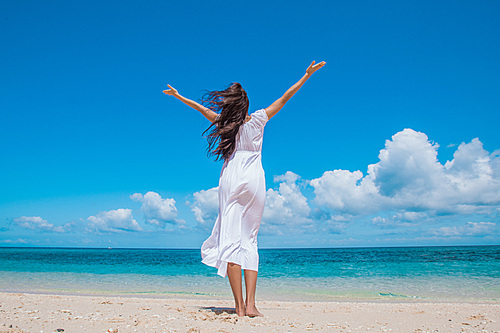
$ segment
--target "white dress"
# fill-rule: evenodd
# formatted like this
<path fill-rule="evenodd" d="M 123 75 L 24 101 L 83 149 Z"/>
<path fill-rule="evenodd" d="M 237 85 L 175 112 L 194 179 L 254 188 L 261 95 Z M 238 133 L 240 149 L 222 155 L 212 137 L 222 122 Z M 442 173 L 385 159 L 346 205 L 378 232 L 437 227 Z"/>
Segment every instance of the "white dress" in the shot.
<path fill-rule="evenodd" d="M 264 127 L 268 119 L 265 109 L 261 109 L 251 114 L 251 119 L 241 126 L 237 135 L 235 152 L 224 162 L 220 176 L 218 192 L 219 202 L 219 213 L 213 228 L 211 236 L 203 243 L 201 250 L 202 262 L 207 265 L 218 268 L 218 276 L 227 277 L 227 264 L 231 262 L 239 265 L 244 269 L 258 271 L 259 258 L 257 244 L 257 236 L 265 204 L 266 190 L 264 172 L 261 161 L 261 152 Z"/>

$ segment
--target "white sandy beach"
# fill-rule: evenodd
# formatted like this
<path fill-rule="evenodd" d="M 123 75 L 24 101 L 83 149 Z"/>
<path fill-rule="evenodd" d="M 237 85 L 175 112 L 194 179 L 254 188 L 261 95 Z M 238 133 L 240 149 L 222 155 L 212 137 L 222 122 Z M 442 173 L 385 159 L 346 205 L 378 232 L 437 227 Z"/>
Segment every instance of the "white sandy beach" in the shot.
<path fill-rule="evenodd" d="M 166 332 L 308 332 L 312 331 L 333 332 L 500 332 L 500 303 L 416 302 L 378 302 L 352 301 L 330 302 L 293 302 L 261 301 L 256 304 L 266 317 L 260 318 L 238 317 L 231 309 L 232 304 L 231 299 L 196 299 L 88 296 L 5 293 L 0 293 L 0 332 Z"/>

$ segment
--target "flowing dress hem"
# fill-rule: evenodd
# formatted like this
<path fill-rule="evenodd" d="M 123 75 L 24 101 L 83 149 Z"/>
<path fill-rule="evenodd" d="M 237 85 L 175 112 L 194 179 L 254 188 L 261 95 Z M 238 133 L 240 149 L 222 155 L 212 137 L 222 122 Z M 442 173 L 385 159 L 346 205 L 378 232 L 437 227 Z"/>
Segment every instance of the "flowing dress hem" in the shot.
<path fill-rule="evenodd" d="M 243 261 L 237 260 L 226 261 L 224 260 L 217 260 L 215 263 L 211 260 L 205 258 L 205 259 L 202 260 L 202 263 L 208 266 L 213 267 L 218 269 L 218 270 L 217 274 L 223 278 L 227 277 L 227 269 L 228 263 L 233 263 L 242 267 L 240 268 L 244 270 L 249 270 L 258 272 L 258 268 L 253 265 L 247 263 Z"/>

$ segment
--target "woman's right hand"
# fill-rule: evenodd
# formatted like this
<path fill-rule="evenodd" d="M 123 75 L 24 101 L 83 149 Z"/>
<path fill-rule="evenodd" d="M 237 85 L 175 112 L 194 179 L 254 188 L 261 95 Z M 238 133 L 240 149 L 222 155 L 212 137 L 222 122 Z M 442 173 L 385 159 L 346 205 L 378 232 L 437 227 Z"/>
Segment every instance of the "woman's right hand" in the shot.
<path fill-rule="evenodd" d="M 169 85 L 166 85 L 171 89 L 165 90 L 163 90 L 163 94 L 164 93 L 167 95 L 174 95 L 172 96 L 178 95 L 178 91 L 176 89 Z"/>

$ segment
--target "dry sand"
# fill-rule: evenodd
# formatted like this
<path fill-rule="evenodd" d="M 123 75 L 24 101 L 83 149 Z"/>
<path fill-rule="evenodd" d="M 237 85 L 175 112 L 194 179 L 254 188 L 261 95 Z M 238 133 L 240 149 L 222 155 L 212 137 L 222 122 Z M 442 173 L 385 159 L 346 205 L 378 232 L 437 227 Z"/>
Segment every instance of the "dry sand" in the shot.
<path fill-rule="evenodd" d="M 266 316 L 262 318 L 237 317 L 232 308 L 231 300 L 209 299 L 205 298 L 189 299 L 56 295 L 7 293 L 0 293 L 0 332 L 112 332 L 291 332 L 312 332 L 316 331 L 329 332 L 500 332 L 500 303 L 456 303 L 411 301 L 385 302 L 344 301 L 334 302 L 294 302 L 260 301 L 257 305 Z"/>

